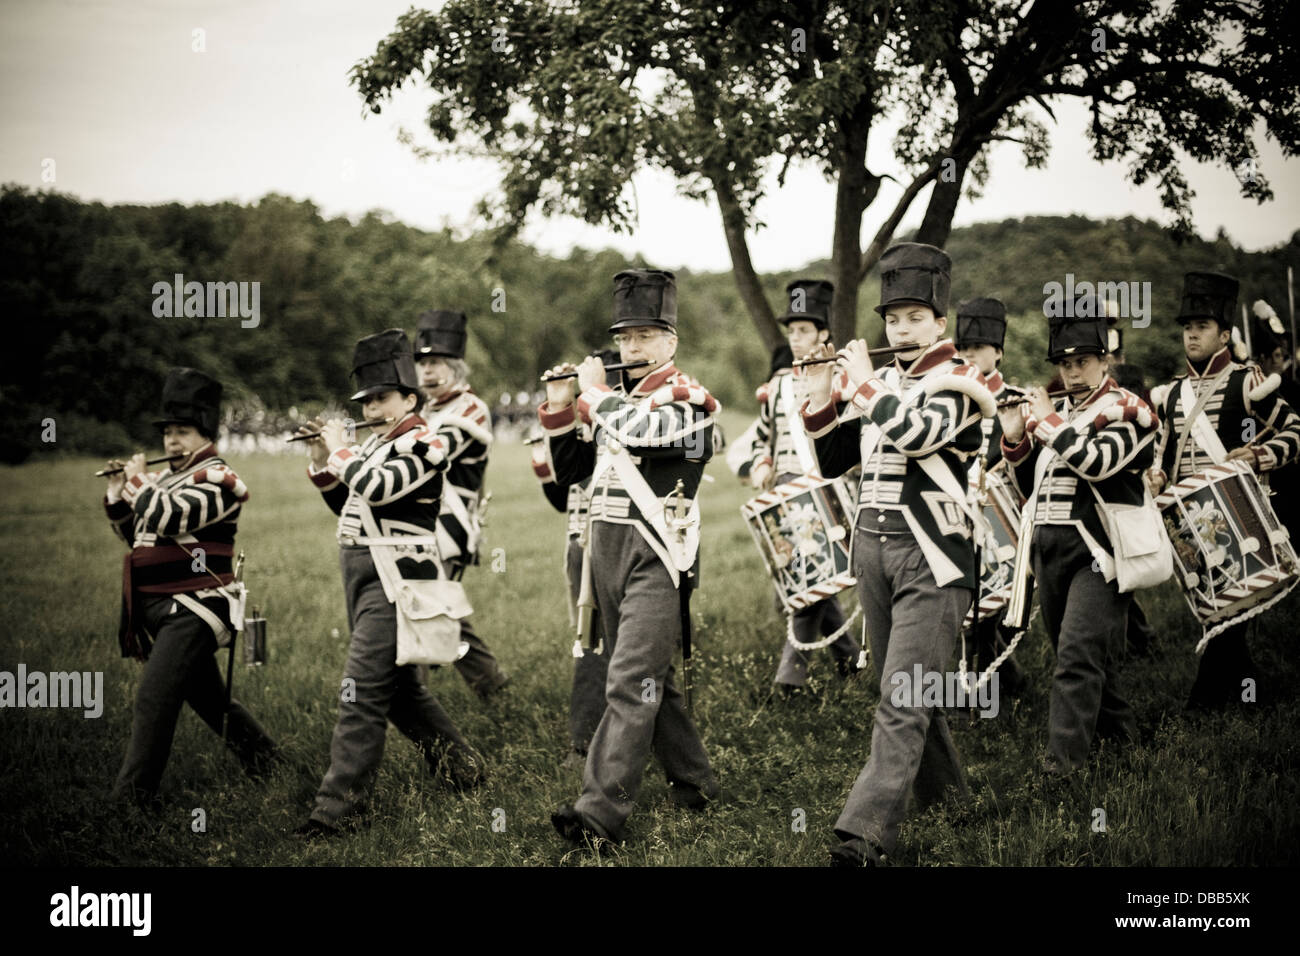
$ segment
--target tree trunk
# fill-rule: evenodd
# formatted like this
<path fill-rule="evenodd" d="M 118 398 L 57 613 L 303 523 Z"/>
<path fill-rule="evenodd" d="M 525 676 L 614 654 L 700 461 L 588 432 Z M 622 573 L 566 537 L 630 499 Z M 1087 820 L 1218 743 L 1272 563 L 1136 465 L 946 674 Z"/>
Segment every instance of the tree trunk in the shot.
<path fill-rule="evenodd" d="M 839 176 L 837 184 L 832 250 L 831 279 L 835 287 L 832 309 L 831 333 L 833 342 L 841 347 L 857 337 L 857 314 L 862 221 L 870 176 L 865 164 L 870 119 L 868 106 L 857 108 L 844 127 Z"/>
<path fill-rule="evenodd" d="M 949 238 L 964 179 L 971 157 L 962 155 L 952 157 L 955 163 L 955 175 L 948 181 L 942 168 L 935 180 L 934 187 L 915 241 L 943 248 Z"/>
<path fill-rule="evenodd" d="M 745 235 L 745 217 L 726 180 L 716 176 L 712 181 L 721 212 L 724 232 L 732 263 L 734 278 L 742 300 L 768 352 L 773 351 L 784 339 L 751 260 Z"/>

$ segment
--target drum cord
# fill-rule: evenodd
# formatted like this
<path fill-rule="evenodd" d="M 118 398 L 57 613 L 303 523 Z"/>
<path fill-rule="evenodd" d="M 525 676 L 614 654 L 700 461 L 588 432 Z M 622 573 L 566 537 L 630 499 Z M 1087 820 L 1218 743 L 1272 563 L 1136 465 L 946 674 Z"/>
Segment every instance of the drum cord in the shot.
<path fill-rule="evenodd" d="M 808 651 L 822 649 L 832 644 L 847 632 L 861 614 L 861 606 L 858 606 L 841 627 L 828 636 L 816 641 L 804 643 L 798 641 L 795 637 L 793 623 L 794 613 L 787 614 L 787 642 L 796 649 L 802 651 Z"/>
<path fill-rule="evenodd" d="M 983 687 L 991 676 L 1012 654 L 1022 639 L 1028 632 L 1028 627 L 1017 632 L 1004 651 L 993 660 L 987 669 L 982 672 L 973 689 L 970 684 L 968 676 L 967 663 L 966 628 L 962 629 L 961 640 L 962 648 L 959 663 L 959 677 L 967 697 L 971 697 Z M 1031 611 L 1030 620 L 1031 624 L 1039 609 L 1036 605 Z"/>

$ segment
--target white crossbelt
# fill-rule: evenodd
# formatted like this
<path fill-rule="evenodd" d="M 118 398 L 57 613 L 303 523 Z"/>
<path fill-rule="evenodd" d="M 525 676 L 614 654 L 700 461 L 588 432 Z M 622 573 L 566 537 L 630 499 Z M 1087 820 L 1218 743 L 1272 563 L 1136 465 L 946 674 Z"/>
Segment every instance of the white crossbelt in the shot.
<path fill-rule="evenodd" d="M 338 538 L 339 542 L 345 546 L 396 545 L 416 545 L 437 547 L 439 539 L 435 536 L 419 535 L 392 536 L 374 535 L 343 535 Z"/>
<path fill-rule="evenodd" d="M 796 384 L 794 375 L 786 375 L 780 382 L 779 400 L 788 427 L 790 440 L 800 464 L 801 473 L 820 475 L 817 461 L 797 408 Z"/>
<path fill-rule="evenodd" d="M 700 510 L 698 498 L 693 499 L 681 533 L 669 529 L 664 512 L 664 502 L 654 492 L 622 444 L 608 437 L 604 446 L 598 449 L 597 459 L 590 484 L 593 514 L 597 509 L 596 492 L 603 475 L 612 468 L 637 509 L 656 534 L 642 534 L 668 571 L 675 587 L 680 587 L 680 575 L 693 567 L 699 544 Z M 695 424 L 685 435 L 696 433 L 713 424 L 713 416 L 708 416 Z"/>
<path fill-rule="evenodd" d="M 1226 459 L 1227 452 L 1220 438 L 1212 427 L 1201 403 L 1199 409 L 1195 391 L 1189 378 L 1184 379 L 1180 387 L 1179 400 L 1186 413 L 1196 412 L 1195 418 L 1188 421 L 1187 425 L 1200 448 L 1217 464 L 1222 464 Z M 1210 390 L 1217 387 L 1217 380 Z"/>

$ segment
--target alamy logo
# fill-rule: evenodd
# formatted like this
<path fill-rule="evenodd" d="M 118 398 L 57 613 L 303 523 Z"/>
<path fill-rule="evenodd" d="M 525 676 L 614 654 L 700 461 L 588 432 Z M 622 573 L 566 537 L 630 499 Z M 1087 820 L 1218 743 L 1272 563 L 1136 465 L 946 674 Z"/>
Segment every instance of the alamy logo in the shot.
<path fill-rule="evenodd" d="M 260 322 L 260 282 L 211 282 L 185 281 L 182 273 L 174 274 L 173 284 L 162 280 L 153 284 L 152 291 L 154 296 L 153 313 L 158 318 L 188 317 L 210 318 L 241 317 L 241 328 L 256 328 Z"/>
<path fill-rule="evenodd" d="M 78 886 L 73 885 L 68 893 L 56 893 L 51 898 L 50 924 L 55 927 L 131 927 L 135 936 L 148 936 L 151 930 L 151 893 L 81 893 Z"/>
<path fill-rule="evenodd" d="M 25 664 L 19 663 L 16 673 L 0 670 L 0 707 L 33 708 L 55 707 L 82 708 L 86 718 L 99 718 L 103 712 L 103 672 L 28 672 Z"/>
<path fill-rule="evenodd" d="M 897 671 L 889 678 L 893 689 L 890 695 L 891 702 L 895 707 L 930 708 L 940 707 L 961 709 L 977 708 L 982 718 L 996 717 L 999 711 L 998 692 L 999 675 L 995 670 L 984 683 L 978 683 L 979 675 L 974 673 L 924 671 L 921 664 L 916 663 L 911 672 Z"/>
<path fill-rule="evenodd" d="M 1076 285 L 1073 273 L 1067 273 L 1064 284 L 1051 280 L 1042 287 L 1045 298 L 1043 313 L 1048 318 L 1071 317 L 1078 318 L 1097 317 L 1092 314 L 1094 296 L 1115 306 L 1115 318 L 1132 318 L 1131 326 L 1136 329 L 1146 328 L 1151 322 L 1151 282 L 1080 282 Z M 1076 298 L 1086 296 L 1082 299 L 1083 309 L 1076 311 Z"/>

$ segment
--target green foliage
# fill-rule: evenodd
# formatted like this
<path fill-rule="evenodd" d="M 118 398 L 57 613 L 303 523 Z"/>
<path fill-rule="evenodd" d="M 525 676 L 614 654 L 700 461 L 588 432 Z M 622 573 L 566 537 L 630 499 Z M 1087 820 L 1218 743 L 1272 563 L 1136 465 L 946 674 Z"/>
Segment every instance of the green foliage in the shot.
<path fill-rule="evenodd" d="M 1093 159 L 1127 161 L 1127 175 L 1137 186 L 1153 180 L 1179 239 L 1193 236 L 1185 160 L 1222 165 L 1237 174 L 1242 195 L 1264 202 L 1273 194 L 1257 163 L 1259 126 L 1290 155 L 1300 148 L 1300 79 L 1293 65 L 1297 26 L 1282 0 L 1246 4 L 1133 0 L 1091 5 L 1013 0 L 911 0 L 849 4 L 763 0 L 742 4 L 608 0 L 555 4 L 499 0 L 449 0 L 435 12 L 410 10 L 349 75 L 367 108 L 380 114 L 393 94 L 416 77 L 429 99 L 425 125 L 441 151 L 492 158 L 501 168 L 500 187 L 480 201 L 480 211 L 500 240 L 516 235 L 529 216 L 567 214 L 623 232 L 636 226 L 633 174 L 648 166 L 673 175 L 683 196 L 717 204 L 746 310 L 769 349 L 780 342 L 770 302 L 754 275 L 746 239 L 773 168 L 780 186 L 792 160 L 813 163 L 836 187 L 829 273 L 838 290 L 830 324 L 837 339 L 851 331 L 860 287 L 921 190 L 933 183 L 919 240 L 945 247 L 960 197 L 980 195 L 989 174 L 988 146 L 998 140 L 1019 143 L 1028 167 L 1042 167 L 1048 156 L 1052 103 L 1069 96 L 1088 104 Z M 884 172 L 867 168 L 867 140 L 885 117 L 898 121 L 893 164 L 910 179 L 876 236 L 862 248 L 862 215 L 877 199 Z M 405 130 L 400 137 L 424 157 L 435 155 Z"/>
<path fill-rule="evenodd" d="M 415 76 L 431 97 L 425 125 L 439 143 L 490 155 L 504 164 L 502 190 L 487 207 L 495 224 L 512 234 L 535 206 L 545 216 L 562 212 L 624 231 L 634 224 L 637 212 L 627 189 L 633 174 L 648 165 L 674 173 L 686 194 L 701 198 L 722 182 L 749 215 L 763 192 L 762 175 L 774 156 L 801 157 L 817 161 L 830 173 L 838 167 L 844 134 L 838 122 L 859 110 L 863 98 L 887 101 L 894 81 L 910 61 L 906 55 L 876 57 L 888 31 L 878 8 L 839 8 L 772 0 L 743 4 L 689 3 L 664 4 L 625 0 L 543 5 L 502 0 L 453 0 L 434 12 L 412 10 L 399 18 L 392 33 L 352 69 L 351 78 L 369 109 L 378 114 L 391 94 Z M 922 15 L 925 4 L 896 5 Z"/>
<path fill-rule="evenodd" d="M 123 433 L 150 443 L 164 369 L 179 364 L 199 367 L 223 380 L 230 408 L 313 409 L 345 402 L 353 343 L 364 335 L 397 325 L 413 332 L 417 314 L 431 307 L 457 307 L 470 314 L 469 360 L 475 389 L 492 402 L 503 392 L 534 391 L 541 371 L 608 343 L 611 277 L 630 263 L 618 252 L 575 250 L 563 259 L 544 256 L 516 241 L 498 247 L 486 236 L 421 231 L 373 211 L 356 222 L 322 218 L 313 204 L 271 195 L 250 206 L 107 206 L 8 186 L 0 192 L 0 213 L 11 227 L 0 233 L 0 305 L 9 322 L 10 347 L 0 354 L 0 460 L 17 461 L 37 449 L 43 456 L 63 450 L 121 455 Z M 1154 306 L 1149 328 L 1124 327 L 1129 361 L 1146 368 L 1149 381 L 1165 379 L 1180 368 L 1181 344 L 1173 322 L 1185 270 L 1223 270 L 1241 279 L 1243 304 L 1265 297 L 1285 318 L 1287 265 L 1300 266 L 1300 232 L 1286 245 L 1261 253 L 1242 252 L 1225 236 L 1177 245 L 1159 225 L 1130 218 L 1102 223 L 1076 216 L 1027 218 L 958 228 L 947 245 L 954 262 L 951 304 L 980 294 L 1002 297 L 1012 317 L 1004 369 L 1013 380 L 1034 382 L 1046 376 L 1043 284 L 1073 273 L 1078 281 L 1150 281 Z M 727 408 L 755 415 L 753 389 L 767 376 L 768 360 L 730 275 L 679 270 L 680 365 L 707 385 Z M 171 283 L 176 273 L 195 281 L 259 281 L 261 318 L 257 328 L 243 328 L 238 318 L 158 318 L 153 314 L 154 282 Z M 883 326 L 873 309 L 878 280 L 872 275 L 863 286 L 856 329 L 875 345 L 883 340 Z M 825 274 L 826 262 L 811 262 L 806 268 L 763 277 L 762 292 L 775 301 L 795 276 Z M 38 423 L 50 415 L 59 422 L 57 443 L 41 444 Z"/>

